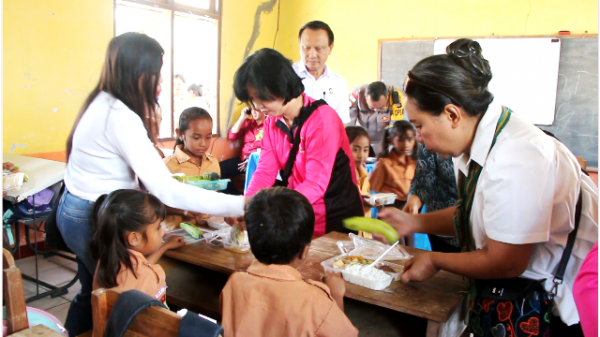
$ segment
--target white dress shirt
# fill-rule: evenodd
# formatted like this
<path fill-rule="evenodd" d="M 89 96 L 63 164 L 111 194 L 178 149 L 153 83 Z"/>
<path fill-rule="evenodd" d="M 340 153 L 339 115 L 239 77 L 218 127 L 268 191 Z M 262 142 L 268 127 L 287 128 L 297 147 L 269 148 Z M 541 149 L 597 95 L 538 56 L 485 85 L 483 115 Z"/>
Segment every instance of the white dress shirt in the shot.
<path fill-rule="evenodd" d="M 547 290 L 551 290 L 553 277 L 567 242 L 568 235 L 574 227 L 575 208 L 581 187 L 583 195 L 582 215 L 573 251 L 566 269 L 563 284 L 559 286 L 555 301 L 554 314 L 559 315 L 566 324 L 571 325 L 580 321 L 571 291 L 576 274 L 584 259 L 598 238 L 598 189 L 589 177 L 581 173 L 577 159 L 564 145 L 514 113 L 498 137 L 494 147 L 490 149 L 498 119 L 502 110 L 501 105 L 491 105 L 478 125 L 469 156 L 466 152 L 455 160 L 455 167 L 467 176 L 470 159 L 483 166 L 477 185 L 470 217 L 470 223 L 476 249 L 487 247 L 487 238 L 500 242 L 512 244 L 535 244 L 528 266 L 522 277 L 533 279 L 547 279 L 545 285 Z"/>
<path fill-rule="evenodd" d="M 335 110 L 340 117 L 343 123 L 345 124 L 350 122 L 349 107 L 349 95 L 347 82 L 340 76 L 335 73 L 325 65 L 324 73 L 316 80 L 307 70 L 304 62 L 302 60 L 293 64 L 293 69 L 302 80 L 305 88 L 305 93 L 316 100 L 323 99 Z"/>
<path fill-rule="evenodd" d="M 109 193 L 118 189 L 134 189 L 139 187 L 138 180 L 142 182 L 147 190 L 169 206 L 181 209 L 221 216 L 239 216 L 243 214 L 244 206 L 244 197 L 227 195 L 180 183 L 174 179 L 150 140 L 140 117 L 119 100 L 107 93 L 101 91 L 90 105 L 81 119 L 74 134 L 72 151 L 67 166 L 64 179 L 67 188 L 71 194 L 86 200 L 95 201 L 100 195 Z"/>

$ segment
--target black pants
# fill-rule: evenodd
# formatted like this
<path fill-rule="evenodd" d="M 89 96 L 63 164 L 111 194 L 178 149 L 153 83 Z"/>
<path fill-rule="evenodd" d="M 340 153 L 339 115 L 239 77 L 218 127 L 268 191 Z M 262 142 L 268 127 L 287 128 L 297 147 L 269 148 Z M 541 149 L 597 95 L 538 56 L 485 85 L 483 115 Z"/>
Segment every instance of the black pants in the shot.
<path fill-rule="evenodd" d="M 77 336 L 92 329 L 93 325 L 91 299 L 91 295 L 93 284 L 93 276 L 82 262 L 77 258 L 78 271 L 77 272 L 79 280 L 81 284 L 81 289 L 72 301 L 68 311 L 67 318 L 65 324 L 65 328 L 68 332 L 70 336 Z"/>
<path fill-rule="evenodd" d="M 221 179 L 230 179 L 235 176 L 241 174 L 245 173 L 239 171 L 238 166 L 243 161 L 238 156 L 233 158 L 229 159 L 219 162 L 221 173 Z M 233 195 L 240 195 L 240 193 L 233 185 L 231 181 L 227 184 L 227 188 L 222 193 Z"/>

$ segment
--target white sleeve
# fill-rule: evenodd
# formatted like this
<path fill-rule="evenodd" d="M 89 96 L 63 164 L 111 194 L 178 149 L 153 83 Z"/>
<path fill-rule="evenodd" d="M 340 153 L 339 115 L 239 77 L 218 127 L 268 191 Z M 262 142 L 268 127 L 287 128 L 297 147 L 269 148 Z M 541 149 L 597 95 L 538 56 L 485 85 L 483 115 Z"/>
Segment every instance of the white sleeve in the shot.
<path fill-rule="evenodd" d="M 131 111 L 121 111 L 117 114 L 112 110 L 113 116 L 109 117 L 109 124 L 107 129 L 108 137 L 119 154 L 135 173 L 150 193 L 156 196 L 165 204 L 171 207 L 213 215 L 230 217 L 243 215 L 245 200 L 243 196 L 232 196 L 181 183 L 174 179 L 149 139 L 145 128 L 140 118 Z"/>
<path fill-rule="evenodd" d="M 347 83 L 344 79 L 340 77 L 339 79 L 340 85 L 339 83 L 341 93 L 340 97 L 341 97 L 337 107 L 335 107 L 336 112 L 337 112 L 341 119 L 343 124 L 347 124 L 351 121 L 350 117 L 349 108 L 350 110 L 349 93 Z"/>
<path fill-rule="evenodd" d="M 539 146 L 519 139 L 507 139 L 501 145 L 493 148 L 486 162 L 484 170 L 485 188 L 481 191 L 483 198 L 482 220 L 488 237 L 496 241 L 512 244 L 526 244 L 544 242 L 549 239 L 555 190 L 555 168 L 553 164 L 554 160 L 547 155 Z"/>

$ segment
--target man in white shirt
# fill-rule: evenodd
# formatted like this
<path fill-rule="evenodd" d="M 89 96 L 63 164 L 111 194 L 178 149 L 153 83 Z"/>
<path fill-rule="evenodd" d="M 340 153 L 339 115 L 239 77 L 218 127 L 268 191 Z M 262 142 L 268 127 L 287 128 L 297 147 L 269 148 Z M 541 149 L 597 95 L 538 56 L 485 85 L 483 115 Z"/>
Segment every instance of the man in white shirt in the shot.
<path fill-rule="evenodd" d="M 348 89 L 347 82 L 340 76 L 335 73 L 326 66 L 326 62 L 333 49 L 334 35 L 330 27 L 325 23 L 321 21 L 311 21 L 302 26 L 299 32 L 299 37 L 301 61 L 294 63 L 293 68 L 297 74 L 301 77 L 305 88 L 305 93 L 309 96 L 315 99 L 324 99 L 338 114 L 344 124 L 350 122 L 349 110 Z"/>

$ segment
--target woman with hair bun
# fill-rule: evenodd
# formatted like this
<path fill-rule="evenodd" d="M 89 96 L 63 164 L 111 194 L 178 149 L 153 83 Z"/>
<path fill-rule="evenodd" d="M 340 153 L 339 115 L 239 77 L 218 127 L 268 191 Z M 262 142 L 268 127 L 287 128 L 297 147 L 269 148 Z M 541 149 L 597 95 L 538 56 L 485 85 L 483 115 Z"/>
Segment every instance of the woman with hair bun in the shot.
<path fill-rule="evenodd" d="M 557 286 L 552 317 L 548 317 L 552 336 L 582 336 L 578 315 L 571 291 L 576 274 L 585 257 L 597 240 L 597 211 L 598 189 L 588 176 L 583 173 L 576 158 L 564 145 L 497 102 L 487 88 L 492 75 L 489 63 L 482 55 L 480 45 L 471 39 L 459 39 L 447 47 L 446 54 L 431 56 L 420 61 L 408 72 L 404 88 L 407 98 L 405 110 L 417 130 L 417 138 L 429 151 L 437 153 L 443 158 L 454 157 L 458 178 L 459 201 L 457 206 L 430 213 L 416 215 L 405 213 L 393 208 L 386 208 L 379 213 L 381 218 L 396 228 L 400 235 L 409 235 L 416 232 L 443 235 L 457 235 L 462 251 L 454 254 L 435 252 L 420 254 L 406 263 L 401 279 L 405 282 L 427 280 L 443 269 L 476 280 L 495 279 L 526 278 L 532 280 L 546 280 L 543 286 L 549 293 L 554 285 L 552 281 L 569 236 L 575 225 L 575 210 L 581 190 L 582 200 L 582 211 L 575 243 L 564 277 L 564 284 Z M 534 324 L 525 326 L 517 321 L 510 329 L 510 336 L 520 336 L 522 327 L 533 333 Z M 482 328 L 471 330 L 477 335 L 484 335 L 485 321 Z M 542 322 L 538 322 L 536 335 L 543 336 Z M 502 316 L 499 320 L 506 322 L 507 316 Z M 498 306 L 493 313 L 501 313 Z M 523 311 L 515 307 L 514 312 Z M 492 325 L 497 332 L 499 327 Z"/>

